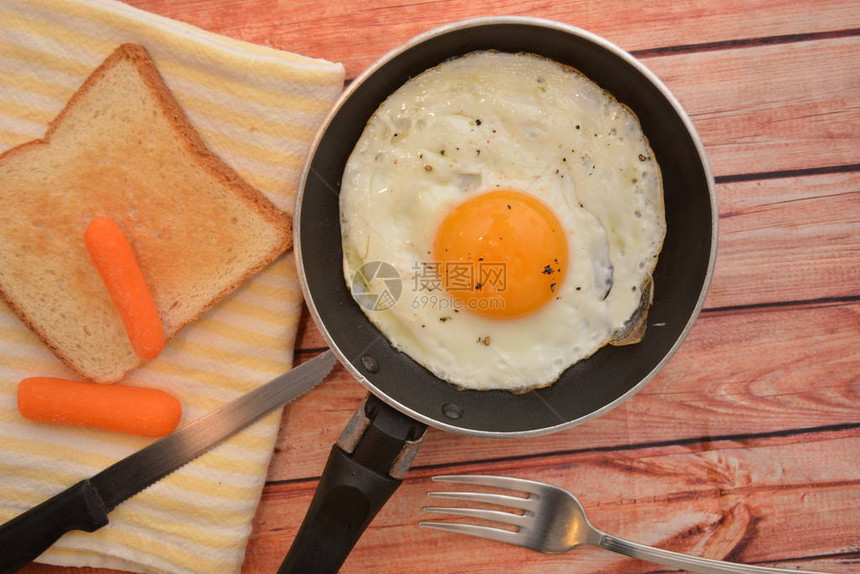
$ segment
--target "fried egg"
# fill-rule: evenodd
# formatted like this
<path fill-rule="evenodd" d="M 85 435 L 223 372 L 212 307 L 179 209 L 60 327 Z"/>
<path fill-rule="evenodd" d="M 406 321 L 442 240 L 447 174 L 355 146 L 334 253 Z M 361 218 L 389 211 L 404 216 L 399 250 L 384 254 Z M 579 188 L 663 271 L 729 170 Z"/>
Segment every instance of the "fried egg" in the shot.
<path fill-rule="evenodd" d="M 391 94 L 370 118 L 346 164 L 339 195 L 345 278 L 361 308 L 391 344 L 439 377 L 462 388 L 522 391 L 551 384 L 569 367 L 616 339 L 624 339 L 638 312 L 650 305 L 650 280 L 666 231 L 660 169 L 636 116 L 582 73 L 537 55 L 474 51 L 425 71 Z"/>

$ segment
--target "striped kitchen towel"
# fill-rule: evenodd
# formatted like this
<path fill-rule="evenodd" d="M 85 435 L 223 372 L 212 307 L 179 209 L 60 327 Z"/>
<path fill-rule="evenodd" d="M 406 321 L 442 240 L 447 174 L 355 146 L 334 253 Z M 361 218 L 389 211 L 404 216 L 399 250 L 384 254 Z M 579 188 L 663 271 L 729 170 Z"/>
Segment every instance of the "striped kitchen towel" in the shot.
<path fill-rule="evenodd" d="M 291 213 L 301 168 L 311 139 L 343 86 L 344 70 L 341 65 L 229 39 L 109 0 L 5 0 L 0 5 L 0 152 L 44 135 L 45 129 L 85 79 L 120 43 L 138 43 L 148 50 L 171 91 L 210 148 L 279 207 Z M 72 532 L 60 539 L 39 561 L 59 565 L 103 567 L 140 572 L 239 572 L 280 423 L 277 411 L 118 507 L 110 516 L 110 525 L 92 534 Z M 124 383 L 167 389 L 182 399 L 185 422 L 195 419 L 289 369 L 301 308 L 301 294 L 292 255 L 287 253 L 195 322 L 180 331 L 158 358 L 129 373 Z M 38 375 L 77 378 L 0 302 L 0 523 L 148 444 L 152 440 L 86 429 L 36 424 L 21 418 L 16 409 L 16 386 L 22 378 Z"/>

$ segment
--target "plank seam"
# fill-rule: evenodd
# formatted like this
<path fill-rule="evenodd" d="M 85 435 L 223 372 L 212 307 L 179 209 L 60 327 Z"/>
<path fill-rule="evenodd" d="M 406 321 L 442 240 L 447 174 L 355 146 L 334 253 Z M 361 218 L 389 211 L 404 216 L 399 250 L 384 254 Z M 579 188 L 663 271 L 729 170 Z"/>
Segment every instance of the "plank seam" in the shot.
<path fill-rule="evenodd" d="M 543 453 L 458 462 L 454 463 L 441 463 L 433 465 L 425 465 L 413 467 L 414 470 L 426 470 L 458 466 L 525 460 L 558 456 L 566 456 L 586 453 L 637 450 L 670 446 L 680 446 L 705 443 L 748 441 L 758 439 L 779 438 L 826 432 L 838 432 L 860 428 L 860 423 L 843 423 L 841 424 L 795 429 L 786 429 L 761 433 L 751 433 L 727 435 L 721 435 L 710 437 L 694 437 L 683 439 L 637 443 L 547 452 Z"/>
<path fill-rule="evenodd" d="M 328 347 L 313 347 L 311 348 L 300 349 L 296 348 L 294 351 L 294 355 L 305 355 L 318 354 L 328 350 Z"/>
<path fill-rule="evenodd" d="M 860 301 L 860 295 L 850 295 L 852 296 L 830 297 L 826 297 L 814 299 L 802 300 L 781 301 L 762 303 L 754 303 L 748 304 L 706 308 L 702 310 L 701 314 L 712 314 L 738 311 L 757 310 L 762 310 L 772 308 L 797 307 L 816 305 L 823 305 L 853 303 Z"/>
<path fill-rule="evenodd" d="M 846 173 L 860 171 L 860 164 L 847 164 L 843 165 L 824 166 L 791 170 L 782 170 L 763 172 L 724 175 L 714 177 L 716 184 L 721 184 L 771 179 L 776 179 Z"/>
<path fill-rule="evenodd" d="M 588 453 L 633 450 L 639 450 L 671 446 L 681 446 L 702 443 L 731 442 L 744 441 L 759 439 L 778 438 L 828 432 L 839 432 L 860 429 L 860 422 L 794 429 L 786 429 L 761 433 L 752 433 L 725 435 L 709 437 L 694 437 L 683 439 L 637 443 L 609 446 L 565 450 L 465 461 L 459 462 L 430 464 L 411 467 L 413 471 L 423 471 L 483 464 L 519 461 L 541 458 L 564 456 Z M 320 476 L 266 481 L 267 486 L 298 484 L 313 482 L 319 480 Z"/>
<path fill-rule="evenodd" d="M 647 48 L 629 51 L 634 57 L 642 58 L 671 55 L 687 54 L 720 50 L 777 45 L 804 42 L 848 38 L 860 36 L 860 29 L 854 28 L 850 29 L 767 36 L 688 44 Z M 344 88 L 350 85 L 355 78 L 351 77 L 344 80 Z"/>
<path fill-rule="evenodd" d="M 846 29 L 829 31 L 789 34 L 726 40 L 650 48 L 630 51 L 630 54 L 636 57 L 643 58 L 658 56 L 696 53 L 720 50 L 776 45 L 803 42 L 847 38 L 860 36 L 860 29 Z"/>

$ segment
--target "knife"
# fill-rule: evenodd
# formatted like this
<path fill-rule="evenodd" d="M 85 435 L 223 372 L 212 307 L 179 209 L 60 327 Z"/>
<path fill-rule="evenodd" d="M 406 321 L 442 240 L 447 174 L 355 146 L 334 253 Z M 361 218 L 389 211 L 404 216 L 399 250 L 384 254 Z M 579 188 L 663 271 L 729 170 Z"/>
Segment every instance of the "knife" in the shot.
<path fill-rule="evenodd" d="M 330 372 L 336 360 L 331 350 L 326 352 L 214 411 L 182 427 L 166 437 L 115 463 L 91 478 L 82 481 L 0 526 L 0 573 L 9 574 L 21 568 L 45 551 L 65 533 L 72 530 L 93 532 L 108 523 L 108 514 L 118 505 L 194 459 L 270 411 L 290 401 L 312 388 Z"/>

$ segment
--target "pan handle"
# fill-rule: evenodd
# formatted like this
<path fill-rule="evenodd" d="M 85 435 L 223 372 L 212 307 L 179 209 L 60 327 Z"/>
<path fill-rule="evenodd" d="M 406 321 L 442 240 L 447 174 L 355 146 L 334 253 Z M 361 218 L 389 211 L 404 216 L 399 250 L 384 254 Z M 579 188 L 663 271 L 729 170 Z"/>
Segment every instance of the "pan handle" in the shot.
<path fill-rule="evenodd" d="M 313 499 L 297 535 L 277 574 L 315 573 L 320 574 L 337 572 L 370 522 L 399 486 L 416 454 L 427 427 L 390 407 L 372 395 L 368 395 L 354 414 L 337 443 L 332 449 Z"/>

